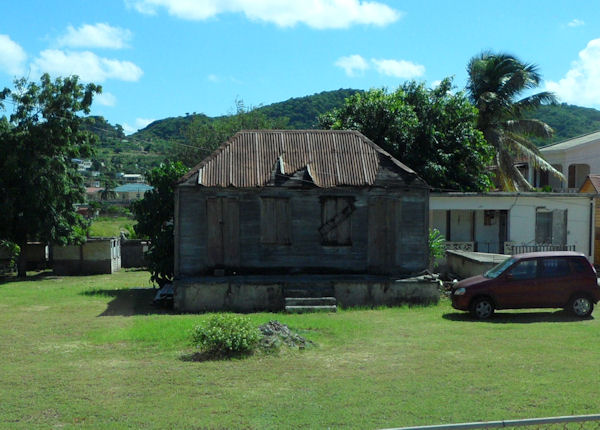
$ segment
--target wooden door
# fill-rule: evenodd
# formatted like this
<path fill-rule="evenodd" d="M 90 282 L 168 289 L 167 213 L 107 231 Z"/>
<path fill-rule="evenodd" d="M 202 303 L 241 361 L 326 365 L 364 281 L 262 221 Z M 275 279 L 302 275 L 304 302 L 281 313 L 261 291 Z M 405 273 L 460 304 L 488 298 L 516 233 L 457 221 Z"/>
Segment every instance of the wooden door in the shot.
<path fill-rule="evenodd" d="M 231 198 L 218 197 L 207 199 L 207 221 L 208 233 L 207 238 L 208 266 L 212 268 L 235 268 L 239 266 L 240 260 L 239 231 L 239 203 L 237 199 Z"/>
<path fill-rule="evenodd" d="M 370 273 L 386 274 L 393 273 L 396 265 L 396 240 L 397 230 L 395 227 L 398 221 L 399 212 L 398 208 L 399 202 L 393 199 L 379 196 L 369 198 L 368 225 L 368 269 Z"/>

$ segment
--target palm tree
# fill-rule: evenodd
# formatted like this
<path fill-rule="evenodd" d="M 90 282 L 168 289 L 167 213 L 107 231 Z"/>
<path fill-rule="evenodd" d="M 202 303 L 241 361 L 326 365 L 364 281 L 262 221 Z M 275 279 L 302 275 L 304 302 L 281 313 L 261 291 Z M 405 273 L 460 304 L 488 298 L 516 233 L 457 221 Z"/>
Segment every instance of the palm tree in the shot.
<path fill-rule="evenodd" d="M 523 92 L 539 87 L 541 76 L 536 65 L 523 63 L 515 57 L 508 54 L 485 51 L 471 59 L 467 67 L 468 75 L 467 89 L 474 104 L 479 109 L 478 127 L 489 144 L 495 148 L 496 156 L 497 178 L 502 189 L 512 191 L 521 189 L 532 190 L 532 186 L 515 166 L 515 160 L 526 159 L 532 167 L 547 171 L 564 180 L 564 176 L 545 161 L 537 147 L 530 141 L 528 137 L 550 137 L 553 133 L 552 128 L 542 121 L 522 118 L 525 113 L 547 103 L 556 104 L 556 99 L 553 93 L 544 91 L 518 99 Z"/>

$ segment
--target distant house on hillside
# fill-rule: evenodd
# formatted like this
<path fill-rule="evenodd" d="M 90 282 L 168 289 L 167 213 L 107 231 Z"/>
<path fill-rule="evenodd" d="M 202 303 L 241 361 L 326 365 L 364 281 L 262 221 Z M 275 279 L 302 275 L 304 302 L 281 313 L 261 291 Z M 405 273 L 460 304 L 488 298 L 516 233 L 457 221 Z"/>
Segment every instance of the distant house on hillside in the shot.
<path fill-rule="evenodd" d="M 137 200 L 142 199 L 146 191 L 148 191 L 154 188 L 149 185 L 142 183 L 133 183 L 129 184 L 125 184 L 117 187 L 112 191 L 117 192 L 118 200 L 127 201 Z"/>
<path fill-rule="evenodd" d="M 416 173 L 356 131 L 289 130 L 283 131 L 240 131 L 182 178 L 176 190 L 175 211 L 175 272 L 177 277 L 225 273 L 353 273 L 394 275 L 418 272 L 428 266 L 428 219 L 429 187 Z"/>
<path fill-rule="evenodd" d="M 529 169 L 529 178 L 531 183 L 538 187 L 550 186 L 555 191 L 562 191 L 577 192 L 584 182 L 589 174 L 600 174 L 600 131 L 592 133 L 547 146 L 539 149 L 543 156 L 553 167 L 562 172 L 566 179 L 566 183 L 554 177 L 546 172 Z"/>

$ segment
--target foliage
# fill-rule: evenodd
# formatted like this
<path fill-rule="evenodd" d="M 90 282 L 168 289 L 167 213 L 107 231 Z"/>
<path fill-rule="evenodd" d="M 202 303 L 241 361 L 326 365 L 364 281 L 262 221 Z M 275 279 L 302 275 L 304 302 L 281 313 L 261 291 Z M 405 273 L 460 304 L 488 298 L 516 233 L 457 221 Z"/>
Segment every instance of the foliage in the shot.
<path fill-rule="evenodd" d="M 105 179 L 103 188 L 100 192 L 100 198 L 103 202 L 104 201 L 117 198 L 117 193 L 113 190 L 115 189 L 117 185 L 115 181 L 111 179 Z"/>
<path fill-rule="evenodd" d="M 429 251 L 430 259 L 430 264 L 434 265 L 436 261 L 441 258 L 445 256 L 445 238 L 437 228 L 429 229 L 428 242 Z"/>
<path fill-rule="evenodd" d="M 475 127 L 477 112 L 462 92 L 452 93 L 452 79 L 446 78 L 434 89 L 427 89 L 424 85 L 413 82 L 406 83 L 390 94 L 384 89 L 373 89 L 365 93 L 358 93 L 346 99 L 344 106 L 322 115 L 319 119 L 322 128 L 357 130 L 414 170 L 430 185 L 435 188 L 468 191 L 487 190 L 491 184 L 487 166 L 491 161 L 491 152 L 482 135 Z"/>
<path fill-rule="evenodd" d="M 94 93 L 101 93 L 101 87 L 91 84 L 81 85 L 76 76 L 52 80 L 47 73 L 40 78 L 40 83 L 30 82 L 23 78 L 14 81 L 14 91 L 6 88 L 0 93 L 0 103 L 7 100 L 13 107 L 8 120 L 3 120 L 0 126 L 0 189 L 0 237 L 16 243 L 23 249 L 28 240 L 52 241 L 60 243 L 83 240 L 86 224 L 84 219 L 74 211 L 74 204 L 84 201 L 85 193 L 82 179 L 71 158 L 85 158 L 91 155 L 95 137 L 81 127 L 81 114 L 89 113 Z M 23 251 L 19 260 L 19 275 L 25 276 L 25 254 Z"/>
<path fill-rule="evenodd" d="M 246 107 L 242 100 L 237 100 L 234 114 L 227 116 L 221 117 L 209 122 L 203 117 L 194 118 L 190 124 L 185 128 L 184 133 L 186 140 L 185 146 L 179 146 L 177 150 L 177 159 L 189 167 L 191 167 L 207 156 L 220 145 L 228 140 L 237 132 L 242 130 L 267 129 L 279 129 L 286 128 L 287 124 L 287 118 L 271 119 L 257 109 Z"/>
<path fill-rule="evenodd" d="M 467 69 L 469 76 L 467 86 L 472 102 L 476 105 L 479 111 L 477 126 L 482 132 L 488 143 L 494 147 L 498 181 L 502 189 L 510 191 L 522 189 L 531 190 L 532 187 L 515 166 L 515 160 L 526 159 L 535 167 L 550 172 L 561 179 L 563 175 L 544 160 L 536 145 L 531 141 L 530 137 L 549 138 L 554 131 L 545 123 L 536 119 L 526 118 L 525 114 L 544 104 L 556 102 L 555 96 L 549 92 L 540 92 L 518 99 L 523 92 L 528 92 L 540 85 L 542 79 L 537 66 L 525 63 L 509 54 L 485 51 L 470 60 Z"/>
<path fill-rule="evenodd" d="M 148 237 L 151 241 L 146 258 L 151 275 L 151 281 L 161 286 L 171 281 L 173 277 L 174 265 L 174 242 L 173 229 L 174 207 L 174 193 L 176 182 L 188 170 L 179 162 L 167 162 L 147 172 L 146 177 L 148 181 L 154 188 L 144 193 L 144 198 L 133 203 L 132 210 L 137 223 L 134 227 L 136 234 L 140 237 Z"/>
<path fill-rule="evenodd" d="M 259 330 L 253 326 L 249 319 L 246 317 L 233 314 L 217 314 L 210 317 L 195 327 L 192 332 L 192 344 L 207 354 L 222 357 L 251 353 L 255 350 L 261 337 Z"/>
<path fill-rule="evenodd" d="M 20 253 L 20 247 L 16 243 L 5 240 L 0 239 L 0 251 L 2 251 L 2 255 L 7 255 L 8 265 L 13 269 L 17 259 L 17 258 Z"/>

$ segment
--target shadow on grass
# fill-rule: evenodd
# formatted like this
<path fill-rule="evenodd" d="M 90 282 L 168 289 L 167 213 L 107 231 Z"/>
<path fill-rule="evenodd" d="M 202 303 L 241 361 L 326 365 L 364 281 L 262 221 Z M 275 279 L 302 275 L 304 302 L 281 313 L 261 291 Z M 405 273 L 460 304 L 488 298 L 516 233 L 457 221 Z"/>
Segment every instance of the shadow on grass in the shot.
<path fill-rule="evenodd" d="M 240 353 L 220 354 L 212 352 L 202 351 L 197 351 L 195 352 L 182 354 L 179 358 L 181 361 L 188 362 L 220 361 L 239 360 L 244 359 L 250 357 L 254 353 Z"/>
<path fill-rule="evenodd" d="M 577 317 L 564 310 L 556 310 L 558 311 L 524 312 L 500 312 L 494 313 L 491 318 L 484 320 L 478 320 L 465 312 L 447 313 L 443 315 L 443 318 L 452 321 L 472 322 L 476 323 L 517 324 L 543 323 L 552 322 L 558 323 L 573 322 L 577 322 L 594 319 L 593 316 L 582 318 Z"/>
<path fill-rule="evenodd" d="M 17 282 L 30 282 L 43 280 L 48 279 L 58 279 L 62 277 L 54 274 L 52 270 L 45 270 L 38 272 L 28 272 L 28 276 L 24 278 L 20 278 L 15 274 L 4 274 L 0 275 L 0 284 L 10 283 Z"/>
<path fill-rule="evenodd" d="M 79 294 L 87 296 L 97 296 L 112 297 L 105 311 L 97 316 L 125 316 L 144 315 L 167 314 L 177 314 L 172 308 L 156 305 L 152 303 L 157 290 L 152 288 L 131 288 L 129 289 L 115 289 L 109 290 L 97 289 L 85 291 Z"/>

